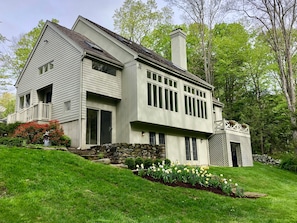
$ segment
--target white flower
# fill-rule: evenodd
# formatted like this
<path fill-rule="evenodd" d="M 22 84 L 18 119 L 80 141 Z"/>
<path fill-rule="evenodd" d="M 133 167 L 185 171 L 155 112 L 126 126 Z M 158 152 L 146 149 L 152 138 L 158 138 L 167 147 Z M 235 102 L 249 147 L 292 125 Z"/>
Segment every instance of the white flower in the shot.
<path fill-rule="evenodd" d="M 232 179 L 229 179 L 229 182 L 232 182 Z"/>
<path fill-rule="evenodd" d="M 136 167 L 139 168 L 139 165 L 137 163 Z"/>
<path fill-rule="evenodd" d="M 141 164 L 141 168 L 144 169 L 144 164 Z"/>
<path fill-rule="evenodd" d="M 220 174 L 220 177 L 223 177 L 223 174 Z"/>
<path fill-rule="evenodd" d="M 235 183 L 235 187 L 239 186 L 237 185 L 239 184 Z"/>

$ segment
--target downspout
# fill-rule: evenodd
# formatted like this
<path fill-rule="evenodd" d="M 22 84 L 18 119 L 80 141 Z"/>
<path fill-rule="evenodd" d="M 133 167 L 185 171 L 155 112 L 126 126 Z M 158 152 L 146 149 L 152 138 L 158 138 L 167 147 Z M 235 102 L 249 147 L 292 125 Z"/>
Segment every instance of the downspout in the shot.
<path fill-rule="evenodd" d="M 84 51 L 81 57 L 81 64 L 80 68 L 81 66 L 80 73 L 80 89 L 79 96 L 80 94 L 79 101 L 79 148 L 83 149 L 82 148 L 82 105 L 83 89 L 83 61 L 86 55 L 86 52 Z"/>

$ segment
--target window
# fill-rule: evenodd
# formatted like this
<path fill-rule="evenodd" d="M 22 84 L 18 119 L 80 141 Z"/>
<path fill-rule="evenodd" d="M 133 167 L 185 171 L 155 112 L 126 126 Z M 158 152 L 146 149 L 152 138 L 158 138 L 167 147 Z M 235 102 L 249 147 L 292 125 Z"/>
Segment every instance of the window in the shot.
<path fill-rule="evenodd" d="M 165 145 L 165 134 L 163 133 L 159 133 L 159 144 L 161 145 Z"/>
<path fill-rule="evenodd" d="M 165 109 L 169 110 L 168 109 L 168 103 L 169 105 L 168 100 L 168 89 L 165 89 Z"/>
<path fill-rule="evenodd" d="M 153 85 L 153 98 L 154 102 L 153 102 L 155 107 L 157 107 L 157 86 L 155 85 Z"/>
<path fill-rule="evenodd" d="M 64 102 L 64 111 L 68 111 L 71 110 L 71 101 L 68 101 Z"/>
<path fill-rule="evenodd" d="M 150 80 L 151 76 L 151 72 L 149 71 L 147 71 L 147 78 L 149 78 Z"/>
<path fill-rule="evenodd" d="M 156 80 L 157 78 L 157 74 L 155 73 L 153 73 L 153 80 Z"/>
<path fill-rule="evenodd" d="M 192 138 L 192 146 L 193 160 L 198 160 L 197 147 L 196 138 Z"/>
<path fill-rule="evenodd" d="M 152 145 L 156 145 L 156 133 L 154 132 L 149 132 L 149 143 Z"/>
<path fill-rule="evenodd" d="M 25 100 L 26 104 L 26 107 L 30 107 L 30 94 L 28 94 L 25 96 L 26 102 Z"/>
<path fill-rule="evenodd" d="M 53 69 L 54 67 L 53 61 L 51 61 L 38 68 L 39 72 L 40 75 L 47 72 L 49 70 Z"/>
<path fill-rule="evenodd" d="M 93 69 L 106 73 L 111 75 L 116 76 L 116 68 L 108 64 L 106 64 L 102 62 L 96 61 L 92 61 L 92 69 Z"/>
<path fill-rule="evenodd" d="M 192 143 L 190 143 L 190 137 L 185 137 L 185 148 L 186 156 L 186 160 L 196 160 L 197 162 L 198 158 L 197 141 L 197 139 L 196 138 L 192 138 Z"/>
<path fill-rule="evenodd" d="M 189 137 L 185 137 L 185 142 L 186 156 L 186 160 L 191 160 L 190 145 L 190 138 Z"/>
<path fill-rule="evenodd" d="M 148 95 L 148 105 L 152 105 L 151 91 L 151 84 L 149 83 L 148 82 L 147 87 L 148 93 L 147 91 Z"/>
<path fill-rule="evenodd" d="M 177 92 L 175 92 L 175 111 L 178 112 L 178 103 Z"/>
<path fill-rule="evenodd" d="M 19 98 L 19 108 L 21 109 L 30 107 L 31 101 L 30 93 L 28 94 L 26 94 L 24 95 Z"/>
<path fill-rule="evenodd" d="M 162 108 L 163 104 L 162 106 L 162 87 L 159 87 L 159 108 Z"/>

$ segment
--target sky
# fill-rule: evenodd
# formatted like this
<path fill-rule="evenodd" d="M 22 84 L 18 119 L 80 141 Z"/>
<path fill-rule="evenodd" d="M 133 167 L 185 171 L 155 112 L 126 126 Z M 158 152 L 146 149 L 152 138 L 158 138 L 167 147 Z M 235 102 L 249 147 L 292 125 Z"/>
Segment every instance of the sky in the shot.
<path fill-rule="evenodd" d="M 20 35 L 27 33 L 37 26 L 39 21 L 41 20 L 45 21 L 55 19 L 59 20 L 59 24 L 70 29 L 71 29 L 78 16 L 80 15 L 100 25 L 113 31 L 113 20 L 112 16 L 114 15 L 116 9 L 119 9 L 123 4 L 125 0 L 8 0 L 4 1 L 1 1 L 0 26 L 0 34 L 9 40 L 2 44 L 0 44 L 0 52 L 7 53 L 9 52 L 9 48 L 12 44 L 13 39 L 19 39 Z M 181 24 L 180 14 L 174 12 L 173 24 Z M 159 9 L 167 5 L 167 3 L 163 0 L 156 0 Z M 15 88 L 12 86 L 7 86 L 7 90 L 4 91 L 14 92 Z M 0 95 L 3 90 L 0 89 Z M 11 81 L 14 85 L 14 80 Z"/>
<path fill-rule="evenodd" d="M 125 0 L 7 0 L 1 2 L 0 25 L 0 33 L 5 37 L 11 41 L 14 37 L 19 37 L 19 35 L 29 32 L 37 25 L 40 20 L 50 20 L 53 18 L 59 20 L 59 24 L 71 29 L 77 17 L 80 15 L 89 19 L 90 20 L 95 22 L 108 29 L 113 30 L 113 16 L 116 9 L 119 9 L 123 4 Z M 166 6 L 167 3 L 163 0 L 156 0 L 157 4 L 159 8 Z M 173 19 L 173 23 L 177 24 L 181 23 L 176 15 Z"/>

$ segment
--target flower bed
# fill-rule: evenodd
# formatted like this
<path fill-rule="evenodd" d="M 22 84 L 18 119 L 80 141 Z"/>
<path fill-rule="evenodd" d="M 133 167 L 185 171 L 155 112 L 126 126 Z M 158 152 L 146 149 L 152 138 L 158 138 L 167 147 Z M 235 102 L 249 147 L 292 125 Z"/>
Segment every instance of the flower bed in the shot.
<path fill-rule="evenodd" d="M 208 172 L 208 167 L 191 167 L 184 165 L 173 164 L 169 165 L 165 165 L 165 161 L 157 165 L 153 165 L 147 169 L 145 169 L 143 164 L 137 166 L 137 174 L 149 180 L 160 182 L 170 186 L 180 186 L 189 188 L 193 188 L 207 190 L 216 193 L 234 197 L 244 197 L 243 188 L 239 187 L 237 183 L 233 183 L 231 179 L 224 178 L 222 174 L 220 176 L 214 175 Z"/>

